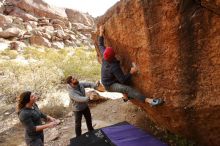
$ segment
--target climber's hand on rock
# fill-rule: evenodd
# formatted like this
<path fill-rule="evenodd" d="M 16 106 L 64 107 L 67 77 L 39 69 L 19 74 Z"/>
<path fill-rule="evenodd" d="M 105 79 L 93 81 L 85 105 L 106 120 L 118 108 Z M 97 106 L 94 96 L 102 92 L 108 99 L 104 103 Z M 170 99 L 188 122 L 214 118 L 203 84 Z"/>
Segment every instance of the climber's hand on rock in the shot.
<path fill-rule="evenodd" d="M 102 24 L 99 28 L 100 36 L 102 36 L 104 32 L 104 26 Z"/>
<path fill-rule="evenodd" d="M 130 74 L 134 74 L 138 72 L 137 68 L 135 67 L 131 67 L 130 72 Z"/>

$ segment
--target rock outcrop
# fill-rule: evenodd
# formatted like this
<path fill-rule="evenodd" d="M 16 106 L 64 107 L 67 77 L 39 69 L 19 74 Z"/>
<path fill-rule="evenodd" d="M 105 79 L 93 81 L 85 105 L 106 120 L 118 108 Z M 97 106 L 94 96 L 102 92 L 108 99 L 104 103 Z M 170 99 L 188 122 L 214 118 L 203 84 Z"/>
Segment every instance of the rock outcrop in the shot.
<path fill-rule="evenodd" d="M 53 7 L 49 5 L 42 0 L 21 0 L 17 1 L 13 0 L 5 0 L 12 5 L 16 6 L 18 8 L 35 16 L 40 17 L 44 17 L 56 19 L 64 19 L 66 18 L 66 14 L 64 9 L 60 8 Z"/>
<path fill-rule="evenodd" d="M 13 27 L 14 28 L 9 28 L 5 30 L 0 32 L 0 37 L 3 38 L 10 39 L 8 38 L 17 37 L 20 35 L 21 31 L 19 28 Z"/>
<path fill-rule="evenodd" d="M 82 13 L 74 10 L 69 9 L 52 7 L 46 3 L 42 0 L 5 0 L 0 2 L 0 38 L 6 39 L 12 41 L 17 41 L 17 45 L 20 42 L 25 44 L 24 46 L 35 45 L 39 46 L 52 47 L 58 49 L 66 47 L 79 47 L 83 45 L 89 48 L 94 47 L 91 38 L 91 31 L 93 31 L 95 25 L 94 20 L 91 16 L 86 13 Z M 12 42 L 11 49 L 17 50 L 15 45 Z"/>
<path fill-rule="evenodd" d="M 14 21 L 8 16 L 7 16 L 0 14 L 0 26 L 2 27 L 7 26 L 7 25 L 12 23 Z"/>
<path fill-rule="evenodd" d="M 84 24 L 88 26 L 92 26 L 94 25 L 94 21 L 90 15 L 81 13 L 78 11 L 70 9 L 66 9 L 65 11 L 67 15 L 69 21 L 73 23 L 80 23 Z"/>
<path fill-rule="evenodd" d="M 24 13 L 26 12 L 25 16 L 26 15 L 30 16 L 31 15 L 37 17 L 44 17 L 59 20 L 63 21 L 63 23 L 66 23 L 67 26 L 69 21 L 72 23 L 80 23 L 84 24 L 88 26 L 94 26 L 94 21 L 92 17 L 88 14 L 79 12 L 79 11 L 74 10 L 70 9 L 60 8 L 54 7 L 49 5 L 42 0 L 21 0 L 17 1 L 11 0 L 6 0 L 6 1 L 8 4 L 5 11 L 7 12 L 5 13 L 12 14 L 18 16 L 23 17 Z"/>
<path fill-rule="evenodd" d="M 41 36 L 35 35 L 37 36 L 33 35 L 30 39 L 30 42 L 33 46 L 34 44 L 37 45 L 42 46 L 51 47 L 51 45 L 49 41 L 50 40 L 48 40 L 45 38 Z"/>
<path fill-rule="evenodd" d="M 125 72 L 130 69 L 131 62 L 135 61 L 140 72 L 133 79 L 134 86 L 149 97 L 161 97 L 165 100 L 165 104 L 160 107 L 153 108 L 146 104 L 134 102 L 144 108 L 147 113 L 159 126 L 167 129 L 172 132 L 180 134 L 197 141 L 200 145 L 217 146 L 220 142 L 220 76 L 220 43 L 219 39 L 220 29 L 220 16 L 219 12 L 220 0 L 182 0 L 178 1 L 170 0 L 121 0 L 97 20 L 98 26 L 104 24 L 105 30 L 106 46 L 112 46 L 120 60 Z M 97 47 L 97 33 L 94 38 Z"/>

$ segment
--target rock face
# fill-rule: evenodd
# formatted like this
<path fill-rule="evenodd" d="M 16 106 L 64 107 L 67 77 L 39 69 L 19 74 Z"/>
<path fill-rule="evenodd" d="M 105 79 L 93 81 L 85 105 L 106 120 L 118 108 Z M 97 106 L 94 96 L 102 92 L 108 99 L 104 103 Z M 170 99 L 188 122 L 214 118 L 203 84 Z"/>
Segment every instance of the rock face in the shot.
<path fill-rule="evenodd" d="M 220 15 L 220 1 L 218 0 L 201 0 L 201 4 L 204 8 L 205 7 L 210 10 L 219 15 Z"/>
<path fill-rule="evenodd" d="M 9 2 L 15 5 L 19 8 L 36 16 L 40 17 L 44 17 L 56 19 L 62 19 L 66 17 L 66 14 L 64 9 L 54 8 L 46 3 L 42 0 L 21 0 L 17 1 L 11 0 L 7 0 L 7 2 Z"/>
<path fill-rule="evenodd" d="M 105 15 L 101 17 L 97 20 L 98 25 L 104 24 L 105 30 L 106 46 L 112 46 L 120 60 L 125 72 L 130 69 L 131 62 L 135 62 L 140 72 L 133 79 L 134 86 L 148 97 L 161 97 L 165 100 L 165 104 L 161 107 L 153 108 L 146 104 L 134 102 L 143 107 L 152 120 L 156 122 L 159 126 L 197 141 L 201 145 L 217 146 L 220 142 L 220 76 L 220 43 L 219 39 L 220 29 L 220 16 L 219 12 L 220 0 L 182 0 L 178 1 L 170 0 L 122 0 L 107 11 Z M 97 48 L 97 34 L 93 36 Z"/>
<path fill-rule="evenodd" d="M 70 9 L 66 9 L 65 11 L 67 15 L 69 21 L 73 23 L 80 23 L 84 24 L 88 26 L 92 26 L 94 25 L 94 21 L 93 21 L 92 17 L 87 14 L 83 14 L 77 11 Z"/>
<path fill-rule="evenodd" d="M 12 13 L 17 16 L 27 17 L 31 15 L 38 17 L 44 17 L 54 19 L 56 19 L 56 23 L 59 20 L 63 21 L 63 23 L 66 23 L 67 26 L 69 21 L 73 23 L 82 23 L 88 26 L 92 26 L 94 25 L 94 21 L 92 17 L 89 15 L 75 10 L 62 8 L 53 7 L 49 5 L 42 0 L 21 0 L 17 1 L 11 0 L 6 0 L 6 1 L 11 4 L 6 8 L 8 8 L 7 13 Z M 13 6 L 16 6 L 16 8 L 13 8 Z M 25 15 L 24 12 L 27 12 Z M 22 10 L 23 14 L 21 12 Z"/>

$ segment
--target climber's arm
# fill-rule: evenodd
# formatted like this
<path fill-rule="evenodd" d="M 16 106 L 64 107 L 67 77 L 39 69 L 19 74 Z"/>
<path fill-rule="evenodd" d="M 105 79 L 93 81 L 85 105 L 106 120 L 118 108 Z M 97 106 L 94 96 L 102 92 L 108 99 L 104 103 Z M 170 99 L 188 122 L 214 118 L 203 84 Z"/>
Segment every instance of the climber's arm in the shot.
<path fill-rule="evenodd" d="M 103 54 L 105 50 L 104 39 L 103 35 L 104 31 L 104 27 L 102 26 L 100 26 L 99 30 L 99 34 L 98 43 L 100 51 L 103 57 Z"/>

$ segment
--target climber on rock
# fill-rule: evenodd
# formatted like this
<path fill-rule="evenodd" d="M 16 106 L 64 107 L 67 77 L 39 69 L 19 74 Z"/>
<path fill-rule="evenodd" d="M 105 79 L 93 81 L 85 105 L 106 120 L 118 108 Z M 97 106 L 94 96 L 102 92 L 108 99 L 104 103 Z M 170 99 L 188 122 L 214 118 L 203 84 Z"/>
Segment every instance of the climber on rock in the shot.
<path fill-rule="evenodd" d="M 125 102 L 126 100 L 134 98 L 143 102 L 148 103 L 152 106 L 155 106 L 163 104 L 163 100 L 160 98 L 147 98 L 139 92 L 128 85 L 131 80 L 132 75 L 136 74 L 138 70 L 137 70 L 136 66 L 132 66 L 129 73 L 125 75 L 122 71 L 121 67 L 120 66 L 120 62 L 115 58 L 115 54 L 113 49 L 110 47 L 105 48 L 104 41 L 104 27 L 100 26 L 99 30 L 99 34 L 98 43 L 99 47 L 102 57 L 101 77 L 101 81 L 107 91 L 112 92 L 119 92 L 123 94 L 124 96 L 123 98 Z"/>

